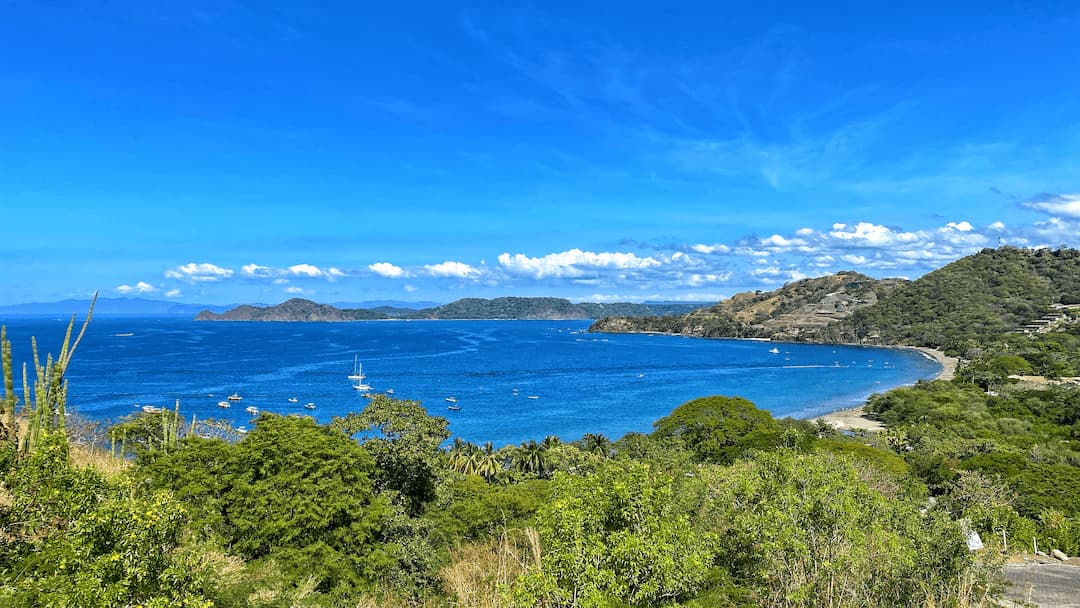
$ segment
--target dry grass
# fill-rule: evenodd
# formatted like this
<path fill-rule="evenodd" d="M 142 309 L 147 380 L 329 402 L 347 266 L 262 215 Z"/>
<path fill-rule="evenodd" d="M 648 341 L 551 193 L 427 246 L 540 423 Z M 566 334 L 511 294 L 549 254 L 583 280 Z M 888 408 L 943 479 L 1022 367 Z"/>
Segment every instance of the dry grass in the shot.
<path fill-rule="evenodd" d="M 106 476 L 114 476 L 122 474 L 130 470 L 131 464 L 127 459 L 114 456 L 106 450 L 73 443 L 70 447 L 70 458 L 75 467 L 89 467 Z"/>
<path fill-rule="evenodd" d="M 451 563 L 439 572 L 445 591 L 457 599 L 456 605 L 466 608 L 504 608 L 509 605 L 502 592 L 521 574 L 540 567 L 540 544 L 538 534 L 532 529 L 507 531 L 505 527 L 499 536 L 486 542 L 467 545 L 451 552 Z"/>

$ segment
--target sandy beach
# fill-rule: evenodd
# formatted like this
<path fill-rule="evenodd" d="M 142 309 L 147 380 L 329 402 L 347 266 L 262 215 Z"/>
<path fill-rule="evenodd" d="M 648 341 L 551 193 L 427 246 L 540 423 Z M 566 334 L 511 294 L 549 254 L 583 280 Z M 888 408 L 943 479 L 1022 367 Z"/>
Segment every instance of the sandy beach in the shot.
<path fill-rule="evenodd" d="M 849 408 L 829 413 L 813 419 L 813 421 L 823 421 L 828 423 L 838 430 L 863 430 L 873 432 L 879 431 L 884 429 L 883 425 L 878 421 L 866 417 L 863 405 L 855 408 Z M 958 361 L 957 358 L 947 356 L 943 351 L 924 347 L 897 347 L 917 351 L 933 359 L 942 365 L 942 371 L 933 379 L 938 380 L 951 380 L 954 376 Z"/>

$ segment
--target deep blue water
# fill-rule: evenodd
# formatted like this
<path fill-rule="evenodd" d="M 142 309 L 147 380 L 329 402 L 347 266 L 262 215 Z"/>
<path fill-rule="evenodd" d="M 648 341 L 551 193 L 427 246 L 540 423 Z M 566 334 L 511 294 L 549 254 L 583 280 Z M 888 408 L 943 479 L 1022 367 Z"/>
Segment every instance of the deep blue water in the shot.
<path fill-rule="evenodd" d="M 554 434 L 571 441 L 590 431 L 616 438 L 630 431 L 649 432 L 653 422 L 687 400 L 714 394 L 743 396 L 779 416 L 804 418 L 861 403 L 868 395 L 937 375 L 941 366 L 917 352 L 893 349 L 685 338 L 672 336 L 587 334 L 585 321 L 402 321 L 335 323 L 218 323 L 171 319 L 95 318 L 69 369 L 69 407 L 89 417 L 115 419 L 136 411 L 135 404 L 172 406 L 178 397 L 184 416 L 227 418 L 242 426 L 250 423 L 243 407 L 251 405 L 268 412 L 313 414 L 320 421 L 365 407 L 366 401 L 349 384 L 355 354 L 359 355 L 367 381 L 377 393 L 393 388 L 395 397 L 420 400 L 430 413 L 448 417 L 452 434 L 473 441 L 493 441 L 496 446 Z M 58 351 L 67 320 L 18 318 L 6 321 L 16 361 L 30 357 L 30 336 L 37 335 L 40 353 Z M 244 397 L 228 411 L 215 405 L 235 391 Z M 447 396 L 456 396 L 461 411 L 448 411 Z M 309 400 L 317 405 L 312 412 L 300 407 Z"/>

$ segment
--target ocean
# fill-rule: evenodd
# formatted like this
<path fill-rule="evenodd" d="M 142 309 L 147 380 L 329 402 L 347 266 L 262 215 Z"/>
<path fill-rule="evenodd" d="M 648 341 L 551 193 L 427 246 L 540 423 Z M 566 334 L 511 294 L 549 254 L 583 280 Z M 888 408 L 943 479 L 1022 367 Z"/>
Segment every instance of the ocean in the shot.
<path fill-rule="evenodd" d="M 183 417 L 229 419 L 236 425 L 251 425 L 245 406 L 276 414 L 303 413 L 325 423 L 334 416 L 362 410 L 367 401 L 350 384 L 356 357 L 374 393 L 393 389 L 393 397 L 420 401 L 431 414 L 448 418 L 453 436 L 476 442 L 492 441 L 497 446 L 556 435 L 569 442 L 587 433 L 602 433 L 613 440 L 629 432 L 650 432 L 653 422 L 684 402 L 707 395 L 742 396 L 779 417 L 807 418 L 862 403 L 870 394 L 933 377 L 942 369 L 938 363 L 916 351 L 884 348 L 688 338 L 674 336 L 585 333 L 588 321 L 384 321 L 339 323 L 195 322 L 186 319 L 95 318 L 69 369 L 69 409 L 95 420 L 117 420 L 144 405 L 172 407 L 178 398 Z M 15 317 L 6 321 L 17 367 L 31 357 L 30 338 L 36 335 L 40 354 L 58 351 L 67 319 Z M 234 392 L 244 398 L 227 410 L 216 405 Z M 314 411 L 301 407 L 311 401 Z"/>

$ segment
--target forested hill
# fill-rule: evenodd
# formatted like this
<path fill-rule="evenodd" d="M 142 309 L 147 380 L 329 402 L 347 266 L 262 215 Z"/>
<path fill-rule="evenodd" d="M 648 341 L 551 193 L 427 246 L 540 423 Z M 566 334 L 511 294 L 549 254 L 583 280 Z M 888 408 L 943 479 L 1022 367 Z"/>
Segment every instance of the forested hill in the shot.
<path fill-rule="evenodd" d="M 660 332 L 702 337 L 756 337 L 794 340 L 816 338 L 822 329 L 850 316 L 856 311 L 874 304 L 906 283 L 903 279 L 876 279 L 854 272 L 842 272 L 829 276 L 800 280 L 773 291 L 740 293 L 711 307 L 696 310 L 684 315 L 637 318 L 611 317 L 599 320 L 591 327 L 593 331 L 620 332 Z"/>
<path fill-rule="evenodd" d="M 855 312 L 851 317 L 821 333 L 821 338 L 890 344 L 909 344 L 936 347 L 956 347 L 969 340 L 1013 330 L 1050 312 L 1053 304 L 1080 304 L 1080 251 L 1073 249 L 1023 249 L 1005 247 L 998 249 L 987 249 L 944 266 L 893 292 L 875 305 Z"/>
<path fill-rule="evenodd" d="M 1050 312 L 1054 304 L 1080 303 L 1080 252 L 1074 249 L 1021 249 L 1006 247 L 985 250 L 947 265 L 912 282 L 893 279 L 877 280 L 855 273 L 844 272 L 825 277 L 794 282 L 772 292 L 739 294 L 717 305 L 682 316 L 639 319 L 614 318 L 602 319 L 593 325 L 592 330 L 619 332 L 650 331 L 709 337 L 765 337 L 790 340 L 900 344 L 955 348 L 970 340 L 1015 329 Z"/>
<path fill-rule="evenodd" d="M 418 310 L 388 307 L 370 309 L 358 308 L 340 308 L 299 298 L 295 298 L 274 306 L 262 307 L 243 305 L 220 314 L 204 310 L 194 318 L 198 321 L 289 321 L 294 322 L 317 321 L 328 322 L 391 319 L 465 319 L 486 320 L 589 319 L 616 315 L 629 317 L 651 315 L 680 314 L 697 308 L 701 303 L 572 303 L 566 299 L 545 297 L 505 297 L 492 299 L 466 298 L 444 305 Z"/>

